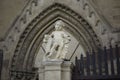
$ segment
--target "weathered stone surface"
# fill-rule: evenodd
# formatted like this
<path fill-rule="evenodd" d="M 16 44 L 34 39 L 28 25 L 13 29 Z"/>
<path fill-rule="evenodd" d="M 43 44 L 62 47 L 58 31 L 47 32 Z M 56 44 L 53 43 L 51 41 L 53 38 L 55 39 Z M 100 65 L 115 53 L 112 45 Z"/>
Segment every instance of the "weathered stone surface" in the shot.
<path fill-rule="evenodd" d="M 72 63 L 70 61 L 56 60 L 52 61 L 54 60 L 51 61 L 51 60 L 47 61 L 44 61 L 42 65 L 41 66 L 40 68 L 39 66 L 39 72 L 38 70 L 39 76 L 39 80 L 71 80 L 71 73 Z"/>
<path fill-rule="evenodd" d="M 20 11 L 23 6 L 25 2 L 24 1 L 20 1 L 19 5 L 17 5 L 19 0 L 14 1 L 14 0 L 10 1 L 6 0 L 1 0 L 3 1 L 0 1 L 1 14 L 0 23 L 0 37 L 4 37 L 4 39 L 0 39 L 0 48 L 4 50 L 4 63 L 2 75 L 2 80 L 9 80 L 10 76 L 9 75 L 11 69 L 30 70 L 32 70 L 35 61 L 34 61 L 42 44 L 42 40 L 45 33 L 46 34 L 51 33 L 53 29 L 53 24 L 56 20 L 61 19 L 64 21 L 67 26 L 65 28 L 76 40 L 80 42 L 81 45 L 85 50 L 93 48 L 95 49 L 102 46 L 112 44 L 120 44 L 120 40 L 119 19 L 119 0 L 94 0 L 98 3 L 97 5 L 95 1 L 96 6 L 92 5 L 89 1 L 93 1 L 91 0 L 40 0 L 28 0 L 30 1 L 26 6 L 22 12 L 20 14 Z M 14 22 L 13 19 L 19 13 L 19 17 Z M 44 51 L 39 55 L 43 56 Z M 76 44 L 72 43 L 75 45 L 73 46 L 71 45 L 74 49 Z M 9 63 L 5 64 L 7 60 Z M 77 49 L 76 55 L 78 52 L 79 52 Z M 13 25 L 10 24 L 13 22 Z M 112 24 L 112 26 L 110 25 L 108 24 Z M 73 49 L 70 50 L 74 51 Z M 69 54 L 67 57 L 70 56 Z M 100 9 L 101 11 L 98 10 Z M 108 21 L 105 20 L 107 19 Z"/>
<path fill-rule="evenodd" d="M 55 59 L 59 59 L 57 60 L 61 59 L 60 60 L 66 59 L 66 54 L 68 53 L 68 49 L 70 41 L 70 36 L 65 33 L 67 32 L 65 32 L 63 27 L 66 27 L 63 21 L 61 20 L 59 20 L 55 22 L 55 31 L 54 31 L 49 35 L 50 34 L 46 34 L 43 40 L 43 41 L 45 44 L 46 45 L 45 48 L 46 53 L 45 54 L 44 59 L 47 60 L 52 59 L 50 60 Z"/>

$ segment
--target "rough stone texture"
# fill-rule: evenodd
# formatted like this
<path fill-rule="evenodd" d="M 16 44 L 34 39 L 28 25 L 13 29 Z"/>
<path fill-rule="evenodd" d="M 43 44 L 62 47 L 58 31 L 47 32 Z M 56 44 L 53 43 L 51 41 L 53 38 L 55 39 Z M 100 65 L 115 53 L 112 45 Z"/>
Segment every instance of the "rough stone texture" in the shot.
<path fill-rule="evenodd" d="M 120 28 L 120 0 L 93 0 L 93 2 L 96 6 L 96 8 L 100 9 L 100 14 L 102 14 L 108 22 L 108 23 L 112 25 L 112 27 L 116 28 Z"/>
<path fill-rule="evenodd" d="M 10 27 L 12 27 L 13 20 L 14 22 L 16 17 L 17 18 L 23 8 L 28 0 L 0 0 L 0 39 L 5 37 L 5 33 L 6 34 L 9 29 L 10 31 Z"/>

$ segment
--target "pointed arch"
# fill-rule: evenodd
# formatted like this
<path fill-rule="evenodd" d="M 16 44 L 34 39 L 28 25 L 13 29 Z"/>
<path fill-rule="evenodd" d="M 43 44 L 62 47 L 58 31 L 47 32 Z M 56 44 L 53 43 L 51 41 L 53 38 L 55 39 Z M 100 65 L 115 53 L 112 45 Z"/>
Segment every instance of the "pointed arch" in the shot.
<path fill-rule="evenodd" d="M 48 33 L 53 30 L 53 25 L 55 21 L 60 19 L 64 21 L 68 26 L 65 27 L 66 31 L 67 30 L 74 35 L 76 39 L 81 42 L 82 46 L 87 50 L 96 49 L 100 47 L 101 43 L 99 39 L 95 33 L 92 28 L 85 19 L 84 19 L 78 14 L 74 11 L 70 9 L 70 8 L 66 6 L 61 4 L 56 3 L 52 5 L 51 6 L 44 10 L 37 16 L 32 20 L 22 34 L 20 38 L 13 56 L 11 64 L 11 69 L 13 70 L 17 69 L 18 70 L 27 70 L 31 71 L 34 63 L 35 55 L 35 54 L 37 50 L 41 45 L 44 34 Z"/>

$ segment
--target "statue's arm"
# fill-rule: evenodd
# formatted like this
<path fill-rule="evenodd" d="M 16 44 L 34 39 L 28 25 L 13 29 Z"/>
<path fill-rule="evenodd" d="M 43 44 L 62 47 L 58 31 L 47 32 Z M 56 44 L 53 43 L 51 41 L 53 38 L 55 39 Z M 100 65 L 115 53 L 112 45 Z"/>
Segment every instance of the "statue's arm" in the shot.
<path fill-rule="evenodd" d="M 64 31 L 63 36 L 65 45 L 66 44 L 68 44 L 71 40 L 69 35 L 67 35 Z"/>
<path fill-rule="evenodd" d="M 65 39 L 71 40 L 69 35 L 67 35 L 64 31 L 64 38 L 67 38 Z"/>

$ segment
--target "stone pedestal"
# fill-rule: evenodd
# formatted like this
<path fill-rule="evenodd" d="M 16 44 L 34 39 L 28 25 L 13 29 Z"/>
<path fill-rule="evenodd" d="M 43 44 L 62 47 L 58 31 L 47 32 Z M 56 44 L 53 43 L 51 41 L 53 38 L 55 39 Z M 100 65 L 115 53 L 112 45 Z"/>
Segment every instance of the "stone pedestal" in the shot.
<path fill-rule="evenodd" d="M 69 61 L 64 61 L 62 65 L 62 76 L 61 74 L 62 78 L 61 80 L 71 80 L 71 75 L 72 71 L 71 73 L 72 69 L 72 65 L 73 66 L 71 62 Z"/>
<path fill-rule="evenodd" d="M 45 66 L 41 65 L 38 70 L 39 78 L 39 80 L 44 80 L 44 67 Z"/>
<path fill-rule="evenodd" d="M 44 60 L 43 65 L 39 70 L 39 80 L 71 80 L 71 67 L 72 65 L 70 61 L 56 60 L 52 61 L 45 61 Z"/>

